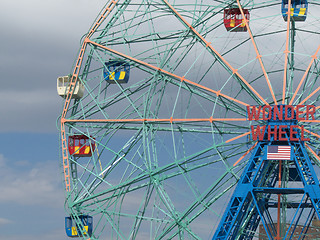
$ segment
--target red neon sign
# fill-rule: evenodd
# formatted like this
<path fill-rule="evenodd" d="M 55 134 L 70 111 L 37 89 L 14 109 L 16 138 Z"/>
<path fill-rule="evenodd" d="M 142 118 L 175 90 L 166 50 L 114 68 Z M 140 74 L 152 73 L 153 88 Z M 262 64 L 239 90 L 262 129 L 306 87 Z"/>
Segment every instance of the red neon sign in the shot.
<path fill-rule="evenodd" d="M 260 120 L 269 121 L 267 120 L 276 121 L 290 121 L 311 120 L 315 120 L 316 107 L 313 105 L 299 105 L 295 106 L 289 105 L 278 105 L 274 106 L 266 105 L 264 106 L 247 106 L 247 115 L 249 121 L 256 121 Z M 300 126 L 296 125 L 276 124 L 274 125 L 263 125 L 251 126 L 251 136 L 254 141 L 258 140 L 260 141 L 264 140 L 265 131 L 267 134 L 267 138 L 269 142 L 272 138 L 275 141 L 310 141 L 310 138 L 305 138 L 305 129 L 303 125 Z M 300 136 L 298 139 L 298 133 L 297 129 L 300 129 Z"/>

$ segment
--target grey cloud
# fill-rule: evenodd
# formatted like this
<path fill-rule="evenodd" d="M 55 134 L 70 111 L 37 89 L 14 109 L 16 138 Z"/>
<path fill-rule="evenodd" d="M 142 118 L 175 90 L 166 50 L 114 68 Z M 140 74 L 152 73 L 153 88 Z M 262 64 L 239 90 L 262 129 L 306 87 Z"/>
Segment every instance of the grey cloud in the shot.
<path fill-rule="evenodd" d="M 22 0 L 1 2 L 0 17 L 1 24 L 0 67 L 0 109 L 2 113 L 0 120 L 0 132 L 18 131 L 27 132 L 57 132 L 55 124 L 63 103 L 56 93 L 56 77 L 70 73 L 80 45 L 80 39 L 88 30 L 104 4 L 104 0 L 91 1 L 87 0 L 51 0 L 47 1 L 35 0 L 26 1 Z"/>
<path fill-rule="evenodd" d="M 12 224 L 13 222 L 11 220 L 3 218 L 0 218 L 0 227 L 1 225 Z"/>
<path fill-rule="evenodd" d="M 40 163 L 33 165 L 31 169 L 26 168 L 22 171 L 9 166 L 6 164 L 6 160 L 3 155 L 0 155 L 1 164 L 2 166 L 0 172 L 1 173 L 0 196 L 0 203 L 14 203 L 19 205 L 36 206 L 42 206 L 60 208 L 63 206 L 63 190 L 61 186 L 59 174 L 60 175 L 58 163 L 53 161 Z"/>

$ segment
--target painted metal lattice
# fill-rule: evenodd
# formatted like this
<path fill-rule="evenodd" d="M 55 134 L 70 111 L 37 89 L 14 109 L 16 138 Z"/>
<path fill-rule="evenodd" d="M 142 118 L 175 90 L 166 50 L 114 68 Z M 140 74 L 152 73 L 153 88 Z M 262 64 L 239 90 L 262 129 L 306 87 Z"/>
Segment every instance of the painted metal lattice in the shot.
<path fill-rule="evenodd" d="M 214 240 L 237 239 L 252 239 L 256 235 L 259 224 L 261 225 L 260 229 L 264 229 L 264 234 L 259 230 L 259 239 L 308 239 L 309 228 L 320 218 L 320 189 L 319 182 L 306 149 L 304 140 L 309 140 L 303 137 L 304 131 L 296 125 L 299 111 L 290 111 L 283 105 L 276 105 L 272 109 L 268 114 L 270 119 L 266 121 L 266 128 L 258 133 L 262 136 L 258 141 L 248 162 L 247 166 L 244 170 L 217 230 L 213 238 Z M 310 235 L 312 240 L 319 236 L 316 234 Z M 301 108 L 291 106 L 290 110 Z M 302 227 L 298 231 L 296 227 Z M 277 208 L 277 214 L 274 213 Z"/>
<path fill-rule="evenodd" d="M 318 66 L 320 7 L 320 1 L 309 1 L 306 21 L 284 21 L 281 9 L 281 1 L 222 1 L 112 0 L 107 3 L 83 40 L 66 93 L 61 118 L 61 145 L 66 194 L 66 213 L 78 225 L 75 229 L 82 239 L 211 239 L 216 231 L 244 169 L 260 143 L 251 135 L 251 126 L 263 125 L 263 120 L 248 120 L 247 106 L 301 105 L 316 106 L 315 119 L 306 118 L 306 106 L 302 111 L 305 119 L 297 121 L 296 125 L 305 127 L 305 137 L 310 139 L 301 145 L 311 161 L 318 166 L 319 130 L 319 70 Z M 227 31 L 223 21 L 224 9 L 237 8 L 250 11 L 250 21 L 243 21 L 247 28 L 245 32 Z M 91 149 L 79 156 L 69 153 L 68 139 L 74 136 L 85 136 Z M 92 233 L 88 234 L 80 216 L 93 216 Z M 75 85 L 80 82 L 86 88 L 82 98 L 72 98 Z M 109 70 L 107 66 L 111 62 L 117 62 L 130 67 Z M 281 222 L 291 217 L 286 215 L 286 203 L 281 210 Z M 259 238 L 259 232 L 250 227 L 252 237 Z M 277 219 L 277 211 L 270 214 L 270 219 Z M 130 69 L 130 77 L 124 81 Z M 282 197 L 281 201 L 290 201 Z"/>

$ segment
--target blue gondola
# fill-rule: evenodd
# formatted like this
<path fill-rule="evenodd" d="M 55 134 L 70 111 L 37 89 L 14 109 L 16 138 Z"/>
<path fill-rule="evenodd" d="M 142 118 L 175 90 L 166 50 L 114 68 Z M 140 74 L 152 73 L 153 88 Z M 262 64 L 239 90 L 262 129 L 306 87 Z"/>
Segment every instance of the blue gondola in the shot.
<path fill-rule="evenodd" d="M 305 21 L 307 16 L 308 4 L 307 0 L 291 0 L 291 14 L 290 19 L 292 19 L 295 21 Z M 281 12 L 282 10 L 282 15 L 285 21 L 287 21 L 288 4 L 288 0 L 282 0 L 282 5 Z"/>
<path fill-rule="evenodd" d="M 68 237 L 82 237 L 82 232 L 84 236 L 90 236 L 91 238 L 92 233 L 93 223 L 93 219 L 91 216 L 87 215 L 81 215 L 80 214 L 79 219 L 83 225 L 83 231 L 79 231 L 81 226 L 77 226 L 73 217 L 65 217 L 65 227 L 66 233 Z"/>
<path fill-rule="evenodd" d="M 118 60 L 112 60 L 110 61 L 105 63 L 105 67 L 103 71 L 104 77 L 105 80 L 109 83 L 113 84 L 117 82 L 118 83 L 127 83 L 129 79 L 130 71 L 130 65 L 124 61 Z"/>

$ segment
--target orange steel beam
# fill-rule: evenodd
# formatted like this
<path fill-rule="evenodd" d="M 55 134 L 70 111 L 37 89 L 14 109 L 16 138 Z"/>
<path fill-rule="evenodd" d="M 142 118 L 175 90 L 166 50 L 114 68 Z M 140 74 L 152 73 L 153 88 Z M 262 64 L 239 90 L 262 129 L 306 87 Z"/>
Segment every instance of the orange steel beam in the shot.
<path fill-rule="evenodd" d="M 65 130 L 65 119 L 71 100 L 79 74 L 83 59 L 87 44 L 89 39 L 115 6 L 118 0 L 112 0 L 107 6 L 99 18 L 89 32 L 84 41 L 81 48 L 76 64 L 71 78 L 63 109 L 61 116 L 61 132 L 62 152 L 63 166 L 64 172 L 66 192 L 71 192 L 69 162 L 68 155 L 67 142 Z"/>
<path fill-rule="evenodd" d="M 320 164 L 320 158 L 311 148 L 307 143 L 306 146 L 316 158 L 319 162 Z"/>
<path fill-rule="evenodd" d="M 67 94 L 62 113 L 61 119 L 65 118 L 67 111 L 69 107 L 72 95 L 74 91 L 77 80 L 82 62 L 87 43 L 86 38 L 83 43 L 77 60 L 76 65 L 71 78 Z"/>
<path fill-rule="evenodd" d="M 66 191 L 69 192 L 70 192 L 71 189 L 70 178 L 69 160 L 68 155 L 68 149 L 67 145 L 65 129 L 65 126 L 62 122 L 61 127 L 61 131 L 62 147 L 63 165 L 64 174 Z"/>
<path fill-rule="evenodd" d="M 277 211 L 278 209 L 277 214 L 277 235 L 276 239 L 278 240 L 282 239 L 280 237 L 280 217 L 281 211 L 280 213 L 281 207 L 281 194 L 278 194 L 278 202 Z M 282 170 L 282 160 L 279 160 L 279 169 L 278 178 L 279 180 L 278 187 L 281 188 Z"/>
<path fill-rule="evenodd" d="M 296 97 L 297 93 L 299 90 L 309 71 L 315 59 L 317 59 L 317 55 L 320 49 L 320 45 L 319 45 L 314 55 L 311 56 L 312 58 L 302 78 L 290 102 L 289 105 L 292 105 L 293 102 L 295 97 Z M 302 103 L 298 104 L 299 105 Z"/>
<path fill-rule="evenodd" d="M 250 132 L 247 132 L 238 136 L 233 138 L 226 141 L 226 143 L 228 143 L 240 138 L 250 134 L 252 132 L 248 131 Z"/>
<path fill-rule="evenodd" d="M 302 105 L 310 98 L 320 90 L 320 87 L 319 87 L 310 94 L 302 101 L 298 104 L 301 105 Z"/>
<path fill-rule="evenodd" d="M 237 0 L 238 6 L 242 15 L 245 24 L 250 37 L 256 53 L 258 59 L 264 75 L 266 80 L 271 94 L 274 102 L 277 106 L 278 105 L 277 101 L 275 97 L 274 92 L 271 85 L 268 75 L 266 71 L 263 63 L 261 58 L 263 57 L 260 54 L 256 44 L 253 37 L 251 30 L 249 26 L 248 21 L 246 18 L 239 0 Z"/>
<path fill-rule="evenodd" d="M 303 130 L 308 133 L 317 137 L 318 138 L 320 138 L 320 135 L 317 134 L 306 129 Z"/>
<path fill-rule="evenodd" d="M 172 123 L 177 122 L 213 122 L 240 121 L 247 121 L 247 119 L 245 118 L 215 118 L 212 117 L 208 118 L 201 118 L 181 119 L 176 119 L 172 118 L 166 119 L 86 119 L 76 120 L 64 119 L 64 122 L 73 122 L 98 123 L 133 123 L 140 122 L 157 123 L 168 122 Z M 235 140 L 250 134 L 250 131 L 249 131 L 226 141 L 225 143 L 229 143 Z"/>
<path fill-rule="evenodd" d="M 69 192 L 71 191 L 70 178 L 69 159 L 67 146 L 67 142 L 65 130 L 64 120 L 66 116 L 70 103 L 72 95 L 74 91 L 79 72 L 86 47 L 86 41 L 84 41 L 80 51 L 78 59 L 73 73 L 70 82 L 63 110 L 61 117 L 61 135 L 62 153 L 63 167 L 64 171 L 65 183 L 66 191 Z"/>
<path fill-rule="evenodd" d="M 145 122 L 157 122 L 155 123 L 163 122 L 171 122 L 169 123 L 178 122 L 216 122 L 221 121 L 219 122 L 234 121 L 247 121 L 247 119 L 245 118 L 215 118 L 212 117 L 208 118 L 201 118 L 177 119 L 173 118 L 155 119 L 78 119 L 80 120 L 74 119 L 64 119 L 63 121 L 64 123 L 71 122 L 75 122 L 96 123 L 126 123 Z M 249 134 L 251 132 L 249 132 L 245 134 Z"/>
<path fill-rule="evenodd" d="M 284 52 L 285 54 L 284 74 L 283 83 L 283 89 L 282 96 L 283 96 L 282 100 L 282 104 L 285 104 L 285 92 L 286 88 L 287 72 L 288 59 L 289 47 L 289 35 L 290 25 L 291 7 L 291 0 L 289 0 L 288 3 L 287 21 L 287 27 L 286 44 L 286 48 Z"/>
<path fill-rule="evenodd" d="M 250 151 L 254 149 L 258 142 L 256 142 L 251 148 L 238 159 L 233 165 L 235 167 L 249 152 L 250 154 Z"/>
<path fill-rule="evenodd" d="M 89 32 L 87 36 L 89 38 L 90 38 L 101 24 L 109 14 L 115 6 L 118 1 L 119 0 L 111 0 L 107 7 L 105 9 L 102 13 L 99 18 L 96 22 L 92 28 Z"/>
<path fill-rule="evenodd" d="M 118 1 L 119 0 L 112 0 L 107 6 L 105 9 L 102 13 L 100 17 L 96 22 L 89 32 L 84 41 L 81 48 L 76 64 L 75 68 L 73 72 L 72 77 L 70 81 L 69 90 L 67 94 L 61 118 L 65 118 L 70 102 L 72 94 L 73 94 L 76 83 L 80 70 L 80 69 L 84 55 L 87 44 L 89 41 L 89 39 L 100 25 L 103 21 L 109 14 L 115 6 Z"/>
<path fill-rule="evenodd" d="M 237 69 L 233 68 L 229 62 L 225 59 L 223 58 L 221 54 L 219 54 L 217 50 L 212 47 L 211 43 L 205 40 L 203 36 L 196 31 L 192 26 L 192 25 L 187 22 L 177 11 L 174 7 L 169 4 L 166 0 L 163 0 L 167 5 L 174 13 L 200 40 L 204 43 L 205 47 L 210 49 L 224 62 L 233 73 L 233 74 L 237 75 L 246 86 L 259 97 L 261 101 L 262 101 L 267 105 L 269 105 L 264 98 L 262 98 L 256 90 L 239 74 Z"/>
<path fill-rule="evenodd" d="M 300 120 L 300 122 L 304 122 L 313 123 L 320 123 L 320 120 Z"/>
<path fill-rule="evenodd" d="M 88 39 L 87 41 L 91 44 L 106 50 L 124 58 L 125 58 L 140 64 L 153 70 L 158 71 L 164 74 L 180 81 L 188 83 L 192 85 L 213 93 L 217 95 L 217 96 L 221 96 L 225 98 L 238 103 L 245 106 L 249 106 L 249 104 L 248 104 L 236 99 L 224 94 L 219 91 L 216 91 L 187 79 L 183 76 L 183 77 L 177 75 L 160 68 L 153 65 L 137 59 L 117 51 L 102 45 L 94 42 Z"/>

